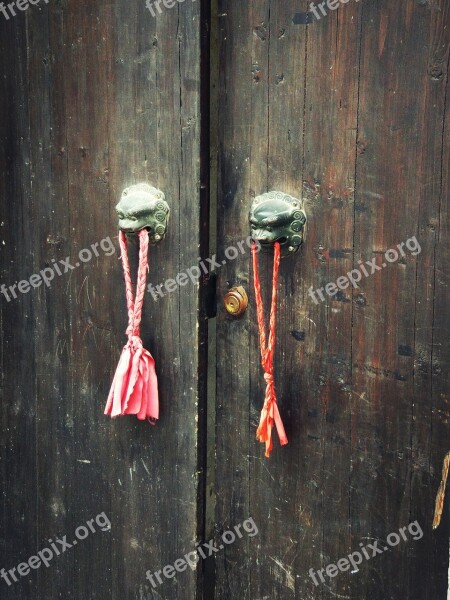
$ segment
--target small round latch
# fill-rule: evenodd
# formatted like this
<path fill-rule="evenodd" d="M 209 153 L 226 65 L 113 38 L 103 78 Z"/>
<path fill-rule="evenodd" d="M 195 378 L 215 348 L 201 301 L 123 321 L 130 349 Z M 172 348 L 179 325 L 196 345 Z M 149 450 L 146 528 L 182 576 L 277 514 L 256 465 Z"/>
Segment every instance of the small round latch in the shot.
<path fill-rule="evenodd" d="M 225 296 L 224 300 L 224 304 L 226 309 L 229 314 L 235 317 L 238 317 L 245 313 L 248 306 L 248 297 L 244 288 L 242 287 L 237 287 L 229 290 Z"/>

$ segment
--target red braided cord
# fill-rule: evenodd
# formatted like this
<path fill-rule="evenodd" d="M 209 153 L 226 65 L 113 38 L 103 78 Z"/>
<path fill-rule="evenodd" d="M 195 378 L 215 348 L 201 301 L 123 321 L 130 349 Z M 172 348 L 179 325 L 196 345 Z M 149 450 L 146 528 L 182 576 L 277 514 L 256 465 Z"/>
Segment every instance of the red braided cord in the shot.
<path fill-rule="evenodd" d="M 277 296 L 281 250 L 279 241 L 274 244 L 274 261 L 272 287 L 272 300 L 270 316 L 268 346 L 265 330 L 264 311 L 258 265 L 258 250 L 256 244 L 252 243 L 254 283 L 257 311 L 257 317 L 259 330 L 262 366 L 264 370 L 264 377 L 267 384 L 265 396 L 265 401 L 257 434 L 257 439 L 266 445 L 266 457 L 269 457 L 273 447 L 272 438 L 272 430 L 275 423 L 281 445 L 286 445 L 288 441 L 281 418 L 279 413 L 274 381 L 274 369 L 273 364 L 276 336 L 276 318 Z"/>
<path fill-rule="evenodd" d="M 257 308 L 257 316 L 260 340 L 260 344 L 261 356 L 264 369 L 266 358 L 266 338 L 264 316 L 264 312 L 259 274 L 258 265 L 257 248 L 255 244 L 252 244 L 253 267 L 255 295 Z M 274 265 L 274 272 L 275 270 L 275 263 Z"/>
<path fill-rule="evenodd" d="M 121 251 L 121 258 L 124 272 L 124 276 L 126 288 L 126 298 L 128 313 L 128 322 L 129 324 L 126 333 L 129 337 L 133 331 L 131 330 L 134 314 L 134 299 L 131 278 L 131 274 L 127 250 L 128 242 L 125 233 L 121 230 L 119 233 L 119 243 Z"/>
<path fill-rule="evenodd" d="M 143 229 L 139 233 L 140 242 L 139 263 L 134 310 L 133 329 L 132 335 L 140 337 L 140 326 L 142 315 L 142 311 L 146 287 L 146 282 L 147 274 L 149 269 L 148 262 L 149 236 L 147 229 Z"/>
<path fill-rule="evenodd" d="M 127 250 L 127 241 L 125 233 L 120 231 L 119 238 L 126 290 L 126 298 L 128 311 L 129 321 L 128 327 L 126 333 L 129 338 L 134 336 L 139 337 L 143 303 L 145 294 L 146 280 L 148 269 L 148 258 L 149 238 L 148 231 L 144 229 L 138 232 L 140 242 L 138 275 L 136 289 L 136 296 L 134 299 L 131 277 L 131 273 Z"/>

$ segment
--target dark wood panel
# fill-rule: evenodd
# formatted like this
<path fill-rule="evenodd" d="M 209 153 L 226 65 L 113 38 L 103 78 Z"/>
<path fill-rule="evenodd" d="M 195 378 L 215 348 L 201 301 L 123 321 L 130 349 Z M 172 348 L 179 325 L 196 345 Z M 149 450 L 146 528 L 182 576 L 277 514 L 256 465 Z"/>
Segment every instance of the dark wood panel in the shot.
<path fill-rule="evenodd" d="M 253 516 L 260 532 L 224 548 L 216 557 L 215 580 L 208 581 L 207 596 L 215 585 L 215 598 L 267 599 L 272 598 L 444 598 L 447 584 L 448 514 L 432 536 L 430 524 L 443 455 L 448 451 L 448 162 L 448 3 L 349 3 L 308 25 L 294 25 L 291 18 L 310 2 L 253 0 L 243 4 L 222 0 L 212 25 L 219 28 L 219 262 L 225 258 L 225 249 L 248 237 L 247 213 L 254 195 L 276 188 L 305 198 L 309 222 L 306 245 L 296 257 L 282 260 L 275 384 L 290 443 L 267 459 L 255 436 L 264 394 L 248 253 L 219 269 L 219 306 L 228 286 L 241 284 L 249 290 L 252 302 L 247 315 L 236 322 L 219 309 L 218 333 L 216 457 L 217 535 Z M 127 327 L 124 294 L 117 249 L 111 256 L 103 255 L 8 303 L 2 296 L 0 477 L 2 484 L 1 566 L 11 568 L 43 547 L 48 539 L 67 534 L 102 511 L 111 519 L 112 532 L 93 535 L 50 565 L 2 590 L 6 598 L 202 598 L 202 571 L 182 573 L 154 592 L 145 576 L 191 551 L 204 530 L 205 344 L 206 291 L 188 285 L 156 302 L 147 294 L 143 326 L 144 342 L 155 354 L 161 383 L 162 417 L 155 429 L 130 418 L 109 422 L 101 413 Z M 200 3 L 181 3 L 153 18 L 143 2 L 132 9 L 124 2 L 91 4 L 69 0 L 0 22 L 1 148 L 1 284 L 25 278 L 116 233 L 114 206 L 123 187 L 145 179 L 164 189 L 173 210 L 169 238 L 150 255 L 150 280 L 157 284 L 194 264 L 208 249 L 207 156 L 208 83 L 207 28 L 202 31 L 204 56 L 200 58 Z M 423 529 L 424 539 L 408 541 L 349 572 L 315 586 L 308 569 L 317 571 L 369 543 L 378 542 L 417 519 Z M 382 263 L 384 252 L 415 235 L 421 244 L 421 254 L 406 256 L 327 301 L 314 304 L 307 290 L 323 287 L 368 259 Z M 267 308 L 271 260 L 260 256 Z"/>
<path fill-rule="evenodd" d="M 37 511 L 36 504 L 38 480 L 35 455 L 36 443 L 36 420 L 37 416 L 35 347 L 33 341 L 37 315 L 32 296 L 25 294 L 16 299 L 7 288 L 5 296 L 2 291 L 0 310 L 1 340 L 0 348 L 1 372 L 0 376 L 1 402 L 0 420 L 1 520 L 0 548 L 2 568 L 13 567 L 15 554 L 25 548 L 37 548 Z M 29 168 L 30 154 L 29 124 L 27 116 L 29 107 L 26 72 L 27 59 L 25 30 L 18 20 L 10 23 L 0 23 L 0 31 L 2 51 L 0 55 L 0 99 L 2 117 L 0 121 L 0 161 L 2 175 L 0 179 L 1 208 L 0 225 L 0 284 L 9 286 L 33 270 L 34 263 L 30 248 L 33 238 L 31 183 Z M 38 581 L 29 579 L 22 582 L 22 595 L 29 598 L 36 597 Z M 2 596 L 8 597 L 7 584 L 2 579 Z"/>
<path fill-rule="evenodd" d="M 155 427 L 128 417 L 113 422 L 102 415 L 118 356 L 125 340 L 126 313 L 114 208 L 124 186 L 146 180 L 164 190 L 172 209 L 169 235 L 162 246 L 151 250 L 149 280 L 156 284 L 197 263 L 199 242 L 208 231 L 200 232 L 200 3 L 190 3 L 166 9 L 155 20 L 142 2 L 132 7 L 127 2 L 97 3 L 68 1 L 18 15 L 13 22 L 2 22 L 2 114 L 9 114 L 2 124 L 2 219 L 7 236 L 2 254 L 2 280 L 13 282 L 70 255 L 74 264 L 79 251 L 112 236 L 116 249 L 109 257 L 104 253 L 54 281 L 50 289 L 39 288 L 7 305 L 2 301 L 3 342 L 2 347 L 2 566 L 13 567 L 35 553 L 51 537 L 67 535 L 70 542 L 76 528 L 104 511 L 111 522 L 111 532 L 94 534 L 54 561 L 49 569 L 42 569 L 1 592 L 4 598 L 195 598 L 200 587 L 198 572 L 186 571 L 153 591 L 145 571 L 158 571 L 193 549 L 202 524 L 200 459 L 203 455 L 197 420 L 200 406 L 199 359 L 198 296 L 197 286 L 186 286 L 157 302 L 147 293 L 142 329 L 144 343 L 155 356 L 160 383 L 161 419 Z"/>
<path fill-rule="evenodd" d="M 298 383 L 292 375 L 295 363 L 288 367 L 287 378 L 292 388 L 300 383 L 306 397 L 298 401 L 303 407 L 299 415 L 300 443 L 302 459 L 302 473 L 297 502 L 304 507 L 301 524 L 306 540 L 311 540 L 312 552 L 306 557 L 300 556 L 296 566 L 298 576 L 296 596 L 309 598 L 324 597 L 351 597 L 352 592 L 359 597 L 357 582 L 350 581 L 346 573 L 322 583 L 317 573 L 313 579 L 308 571 L 312 568 L 316 572 L 352 552 L 349 522 L 349 480 L 352 466 L 351 445 L 350 404 L 352 400 L 352 325 L 355 306 L 347 289 L 322 302 L 316 293 L 318 305 L 305 291 L 310 285 L 315 290 L 333 282 L 353 268 L 353 235 L 356 145 L 358 120 L 358 86 L 361 18 L 359 5 L 350 3 L 309 26 L 308 30 L 303 193 L 311 219 L 309 226 L 310 235 L 306 242 L 304 276 L 293 265 L 294 296 L 292 322 L 298 321 L 301 314 L 304 325 L 295 329 L 305 330 L 303 365 Z M 293 352 L 287 347 L 287 356 Z"/>
<path fill-rule="evenodd" d="M 399 6 L 387 2 L 346 4 L 307 25 L 292 25 L 292 17 L 310 3 L 257 1 L 242 5 L 224 0 L 219 3 L 220 65 L 219 247 L 223 249 L 248 235 L 247 213 L 254 195 L 273 188 L 304 197 L 309 218 L 306 246 L 299 256 L 282 260 L 276 374 L 280 407 L 291 443 L 266 460 L 255 436 L 264 390 L 260 368 L 253 294 L 249 311 L 239 322 L 220 312 L 218 318 L 217 479 L 217 526 L 220 531 L 252 515 L 261 530 L 258 537 L 227 549 L 217 560 L 217 597 L 262 598 L 445 598 L 448 552 L 448 522 L 432 538 L 431 515 L 440 466 L 448 444 L 448 342 L 444 339 L 449 320 L 447 271 L 448 130 L 444 126 L 448 79 L 448 1 L 434 8 L 408 1 Z M 423 540 L 409 540 L 364 564 L 357 573 L 344 572 L 316 587 L 308 571 L 323 569 L 366 544 L 379 542 L 416 519 L 424 531 Z M 307 290 L 322 287 L 374 257 L 381 266 L 384 252 L 415 236 L 423 249 L 416 257 L 408 249 L 405 257 L 324 302 L 314 303 Z M 231 284 L 252 289 L 250 263 L 248 256 L 220 269 L 219 298 Z M 263 261 L 265 286 L 269 290 L 271 261 Z"/>
<path fill-rule="evenodd" d="M 410 253 L 364 282 L 365 309 L 355 313 L 353 355 L 355 397 L 352 407 L 352 429 L 359 437 L 354 437 L 355 449 L 359 448 L 361 460 L 353 464 L 351 509 L 354 540 L 360 539 L 370 531 L 375 539 L 384 540 L 388 534 L 417 519 L 424 531 L 423 540 L 405 543 L 380 557 L 379 566 L 367 572 L 361 593 L 379 598 L 404 596 L 430 599 L 445 597 L 447 586 L 448 531 L 441 537 L 433 536 L 430 528 L 437 477 L 433 476 L 448 443 L 448 434 L 441 428 L 436 439 L 432 422 L 433 402 L 432 378 L 436 378 L 433 337 L 440 326 L 436 320 L 436 250 L 447 252 L 447 243 L 439 232 L 440 206 L 446 183 L 441 179 L 444 162 L 443 133 L 445 111 L 449 36 L 444 30 L 449 18 L 447 2 L 440 2 L 441 15 L 413 3 L 406 3 L 398 10 L 390 3 L 363 6 L 363 16 L 361 72 L 355 234 L 356 256 L 376 257 L 378 265 L 382 265 L 384 251 L 416 235 L 422 250 L 417 257 Z M 432 55 L 437 51 L 443 60 L 441 77 L 435 78 Z M 444 366 L 438 387 L 448 388 Z M 448 323 L 448 306 L 441 316 Z M 435 39 L 440 39 L 440 48 L 433 48 Z M 357 401 L 364 394 L 364 402 Z"/>

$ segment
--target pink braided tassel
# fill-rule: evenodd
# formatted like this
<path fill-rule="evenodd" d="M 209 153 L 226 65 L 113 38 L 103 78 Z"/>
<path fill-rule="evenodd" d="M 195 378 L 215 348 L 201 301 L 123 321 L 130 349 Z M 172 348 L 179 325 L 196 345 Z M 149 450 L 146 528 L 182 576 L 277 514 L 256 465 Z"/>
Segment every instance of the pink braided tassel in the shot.
<path fill-rule="evenodd" d="M 139 259 L 139 266 L 135 298 L 133 298 L 131 275 L 127 251 L 127 241 L 126 236 L 121 230 L 119 237 L 126 289 L 126 296 L 129 320 L 127 331 L 128 341 L 124 348 L 114 377 L 104 413 L 113 417 L 134 414 L 140 420 L 149 419 L 151 423 L 159 418 L 159 407 L 158 386 L 154 360 L 151 354 L 144 348 L 140 336 L 140 326 L 148 266 L 148 256 L 149 238 L 147 230 L 140 230 L 139 235 L 140 244 Z"/>

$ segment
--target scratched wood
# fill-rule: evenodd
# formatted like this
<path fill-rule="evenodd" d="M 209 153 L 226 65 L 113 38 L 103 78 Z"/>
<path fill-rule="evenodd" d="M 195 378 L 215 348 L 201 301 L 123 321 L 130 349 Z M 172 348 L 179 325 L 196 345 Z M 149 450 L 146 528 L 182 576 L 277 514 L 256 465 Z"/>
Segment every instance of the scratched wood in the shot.
<path fill-rule="evenodd" d="M 111 521 L 111 532 L 99 532 L 10 587 L 1 579 L 2 598 L 206 598 L 251 600 L 316 598 L 433 599 L 446 597 L 449 526 L 448 509 L 437 532 L 431 533 L 432 512 L 443 458 L 449 448 L 448 223 L 449 175 L 448 0 L 427 3 L 350 2 L 317 21 L 305 15 L 310 2 L 253 0 L 243 3 L 221 0 L 210 25 L 219 35 L 219 118 L 218 255 L 248 236 L 247 212 L 254 195 L 273 188 L 304 197 L 309 220 L 306 245 L 296 257 L 284 259 L 281 267 L 276 377 L 280 407 L 291 443 L 268 459 L 254 438 L 264 394 L 248 254 L 224 265 L 218 272 L 218 305 L 229 286 L 241 284 L 251 293 L 251 307 L 241 320 L 230 319 L 220 307 L 217 321 L 216 535 L 252 517 L 260 532 L 224 548 L 207 567 L 204 595 L 202 570 L 184 572 L 154 591 L 145 576 L 189 552 L 205 530 L 204 462 L 206 353 L 205 311 L 210 290 L 186 286 L 155 303 L 148 294 L 143 323 L 144 342 L 155 353 L 161 385 L 162 419 L 154 429 L 131 418 L 110 422 L 101 414 L 127 326 L 118 251 L 97 258 L 10 302 L 1 296 L 0 469 L 2 496 L 1 568 L 13 568 L 59 536 L 72 540 L 75 528 L 104 511 Z M 200 126 L 208 121 L 208 22 L 201 26 L 200 3 L 182 3 L 153 19 L 142 1 L 133 8 L 123 0 L 108 3 L 66 0 L 0 21 L 1 145 L 0 282 L 9 285 L 82 250 L 115 234 L 114 206 L 124 186 L 146 179 L 165 190 L 173 212 L 166 242 L 151 253 L 150 279 L 156 284 L 194 264 L 208 250 L 208 128 Z M 350 572 L 320 581 L 318 572 L 366 544 L 383 543 L 388 535 L 417 520 L 425 535 L 419 540 L 408 539 Z M 351 289 L 316 304 L 307 293 L 358 267 L 358 261 L 374 261 L 380 269 Z M 421 250 L 382 268 L 384 252 L 416 235 Z M 270 281 L 271 260 L 260 257 L 264 284 Z"/>
<path fill-rule="evenodd" d="M 36 399 L 36 373 L 35 348 L 33 338 L 35 327 L 34 299 L 29 295 L 24 295 L 20 301 L 8 301 L 2 296 L 1 304 L 1 417 L 0 456 L 2 507 L 2 533 L 0 538 L 2 568 L 8 568 L 18 562 L 23 548 L 29 548 L 29 553 L 37 547 L 37 511 L 36 506 L 38 479 L 35 461 L 37 404 Z M 0 221 L 1 225 L 1 282 L 8 282 L 14 264 L 15 281 L 20 278 L 19 274 L 26 272 L 30 269 L 30 245 L 33 234 L 33 225 L 31 221 L 31 185 L 29 173 L 30 142 L 28 134 L 28 101 L 24 77 L 27 58 L 25 30 L 19 22 L 15 20 L 8 28 L 2 25 L 0 62 L 2 75 L 0 84 L 2 109 L 0 157 L 2 168 L 1 187 L 2 209 Z M 24 579 L 21 593 L 28 598 L 36 597 L 37 581 Z M 2 595 L 8 596 L 7 584 L 2 581 Z M 17 592 L 9 594 L 10 599 L 21 595 Z M 10 106 L 16 106 L 16 113 L 6 108 Z M 17 556 L 17 561 L 10 561 L 11 556 Z"/>
<path fill-rule="evenodd" d="M 71 542 L 76 528 L 104 511 L 111 522 L 111 532 L 96 532 L 51 563 L 9 587 L 1 580 L 1 598 L 176 598 L 191 600 L 201 593 L 199 574 L 189 569 L 154 591 L 145 573 L 159 570 L 193 549 L 202 525 L 200 462 L 204 454 L 197 423 L 205 368 L 200 363 L 199 340 L 203 333 L 203 321 L 198 328 L 198 288 L 190 284 L 156 302 L 147 293 L 142 328 L 144 344 L 153 352 L 159 373 L 162 415 L 155 428 L 130 417 L 112 421 L 103 416 L 103 408 L 124 339 L 126 316 L 123 281 L 118 258 L 115 205 L 124 186 L 146 180 L 164 190 L 172 210 L 169 235 L 161 247 L 151 250 L 149 280 L 156 284 L 196 263 L 207 230 L 200 231 L 200 3 L 186 3 L 165 11 L 155 20 L 143 3 L 70 1 L 29 8 L 27 13 L 0 23 L 1 149 L 1 283 L 13 284 L 70 255 L 73 264 L 79 251 L 111 236 L 117 250 L 109 256 L 101 250 L 99 256 L 55 280 L 49 289 L 38 288 L 9 303 L 2 297 L 0 466 L 2 498 L 0 549 L 0 567 L 13 568 L 47 545 L 49 540 L 66 535 Z"/>
<path fill-rule="evenodd" d="M 344 4 L 319 20 L 297 18 L 310 24 L 293 25 L 292 16 L 308 9 L 309 2 L 250 0 L 246 4 L 220 0 L 219 9 L 219 243 L 221 251 L 248 235 L 247 213 L 254 195 L 275 188 L 304 197 L 309 220 L 307 241 L 300 255 L 282 260 L 276 374 L 280 408 L 291 443 L 267 460 L 254 436 L 264 395 L 248 255 L 219 269 L 219 299 L 231 285 L 242 285 L 251 292 L 251 307 L 242 319 L 235 320 L 218 311 L 217 482 L 217 532 L 253 516 L 261 533 L 227 548 L 216 558 L 216 597 L 258 600 L 273 598 L 428 599 L 446 598 L 449 527 L 448 510 L 439 531 L 431 533 L 431 521 L 442 461 L 448 449 L 449 402 L 448 279 L 449 118 L 448 114 L 449 2 L 441 0 L 432 6 L 408 0 L 400 5 L 386 1 Z M 424 534 L 418 541 L 408 532 L 407 540 L 362 564 L 357 572 L 346 571 L 315 586 L 308 569 L 321 570 L 365 545 L 377 543 L 383 549 L 388 535 L 417 520 Z M 381 269 L 361 281 L 357 289 L 346 289 L 316 306 L 307 291 L 325 286 L 364 261 L 374 261 Z M 415 236 L 422 250 L 381 267 L 385 251 Z M 261 258 L 268 290 L 271 262 Z"/>
<path fill-rule="evenodd" d="M 448 169 L 448 128 L 444 134 L 444 120 L 448 104 L 448 89 L 449 3 L 440 1 L 432 12 L 414 3 L 405 3 L 398 12 L 388 3 L 378 12 L 370 4 L 364 8 L 361 62 L 361 97 L 364 101 L 359 120 L 360 151 L 358 156 L 355 234 L 356 255 L 377 256 L 378 265 L 383 263 L 382 251 L 416 235 L 423 252 L 417 257 L 410 255 L 368 280 L 365 286 L 366 307 L 374 321 L 369 328 L 360 310 L 355 316 L 354 364 L 357 371 L 352 425 L 360 434 L 361 460 L 355 464 L 352 479 L 352 520 L 358 519 L 353 534 L 359 540 L 369 530 L 376 539 L 385 539 L 387 528 L 392 531 L 417 519 L 424 529 L 424 539 L 392 550 L 380 558 L 379 571 L 370 570 L 362 592 L 369 594 L 377 586 L 380 596 L 396 593 L 421 598 L 445 598 L 448 522 L 438 534 L 432 534 L 430 527 L 439 471 L 448 441 L 448 342 L 443 343 L 441 330 L 448 327 L 448 259 L 443 266 L 442 259 L 448 258 L 448 240 L 445 227 L 448 197 L 448 180 L 443 169 Z M 379 199 L 367 192 L 381 193 Z M 364 402 L 357 400 L 365 392 Z"/>

